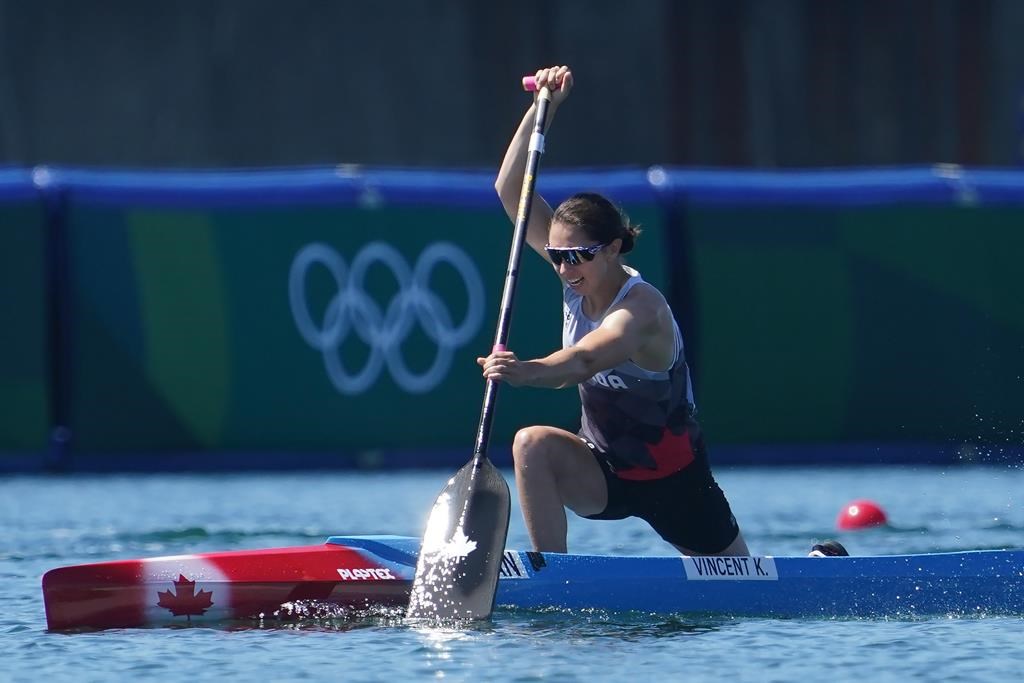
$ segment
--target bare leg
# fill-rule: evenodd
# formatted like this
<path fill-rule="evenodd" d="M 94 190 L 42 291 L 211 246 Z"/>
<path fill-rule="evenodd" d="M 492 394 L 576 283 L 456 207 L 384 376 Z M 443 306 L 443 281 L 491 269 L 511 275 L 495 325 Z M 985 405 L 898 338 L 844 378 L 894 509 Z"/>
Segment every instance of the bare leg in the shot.
<path fill-rule="evenodd" d="M 535 426 L 522 429 L 517 433 L 513 445 L 516 481 L 525 523 L 535 551 L 565 553 L 567 549 L 567 533 L 566 506 L 581 516 L 603 511 L 607 503 L 607 489 L 603 474 L 587 446 L 575 434 L 553 427 Z"/>

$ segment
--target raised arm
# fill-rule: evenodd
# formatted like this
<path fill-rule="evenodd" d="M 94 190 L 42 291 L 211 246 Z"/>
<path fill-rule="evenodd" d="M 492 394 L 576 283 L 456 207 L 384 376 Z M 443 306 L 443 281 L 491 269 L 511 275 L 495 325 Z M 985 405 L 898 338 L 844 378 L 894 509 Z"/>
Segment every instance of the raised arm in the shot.
<path fill-rule="evenodd" d="M 509 218 L 515 222 L 526 165 L 527 150 L 536 114 L 536 104 L 532 104 L 525 114 L 507 149 L 495 182 L 495 188 Z M 548 108 L 547 123 L 548 127 L 558 107 L 566 98 L 573 85 L 572 73 L 566 66 L 538 70 L 535 76 L 537 88 L 548 87 L 552 94 L 552 101 Z M 547 259 L 544 246 L 547 242 L 548 229 L 553 212 L 551 207 L 539 194 L 535 193 L 527 226 L 526 242 L 543 257 Z"/>

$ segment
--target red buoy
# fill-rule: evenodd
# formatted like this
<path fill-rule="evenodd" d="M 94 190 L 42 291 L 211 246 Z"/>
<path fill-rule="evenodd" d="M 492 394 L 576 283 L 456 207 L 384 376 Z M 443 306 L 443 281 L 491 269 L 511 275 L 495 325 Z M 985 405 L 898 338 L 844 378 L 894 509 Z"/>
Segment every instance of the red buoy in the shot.
<path fill-rule="evenodd" d="M 836 521 L 837 528 L 841 530 L 859 530 L 882 525 L 887 522 L 887 516 L 880 506 L 873 501 L 861 499 L 851 502 L 842 509 Z"/>

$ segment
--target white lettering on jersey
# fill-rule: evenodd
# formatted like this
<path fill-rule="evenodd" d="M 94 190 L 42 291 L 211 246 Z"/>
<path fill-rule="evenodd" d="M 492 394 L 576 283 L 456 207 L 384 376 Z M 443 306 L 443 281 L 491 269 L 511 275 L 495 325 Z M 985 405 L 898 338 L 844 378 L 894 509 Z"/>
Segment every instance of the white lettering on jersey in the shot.
<path fill-rule="evenodd" d="M 622 390 L 628 389 L 625 381 L 618 376 L 612 373 L 597 373 L 591 378 L 603 387 Z"/>

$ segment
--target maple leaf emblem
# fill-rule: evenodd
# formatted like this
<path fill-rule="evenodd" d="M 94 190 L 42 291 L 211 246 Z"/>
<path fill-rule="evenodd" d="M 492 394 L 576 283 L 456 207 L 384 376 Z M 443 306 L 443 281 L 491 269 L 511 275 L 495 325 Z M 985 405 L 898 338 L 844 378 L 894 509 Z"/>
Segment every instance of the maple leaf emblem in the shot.
<path fill-rule="evenodd" d="M 179 579 L 173 583 L 176 592 L 164 591 L 158 591 L 159 600 L 157 606 L 169 609 L 174 616 L 186 616 L 190 622 L 190 615 L 202 615 L 213 605 L 212 598 L 212 592 L 201 590 L 196 594 L 195 589 L 195 581 L 190 581 L 180 574 Z"/>
<path fill-rule="evenodd" d="M 447 557 L 452 558 L 461 558 L 466 556 L 477 548 L 477 543 L 469 539 L 465 534 L 461 528 L 458 528 L 452 538 L 442 550 L 443 554 Z"/>

